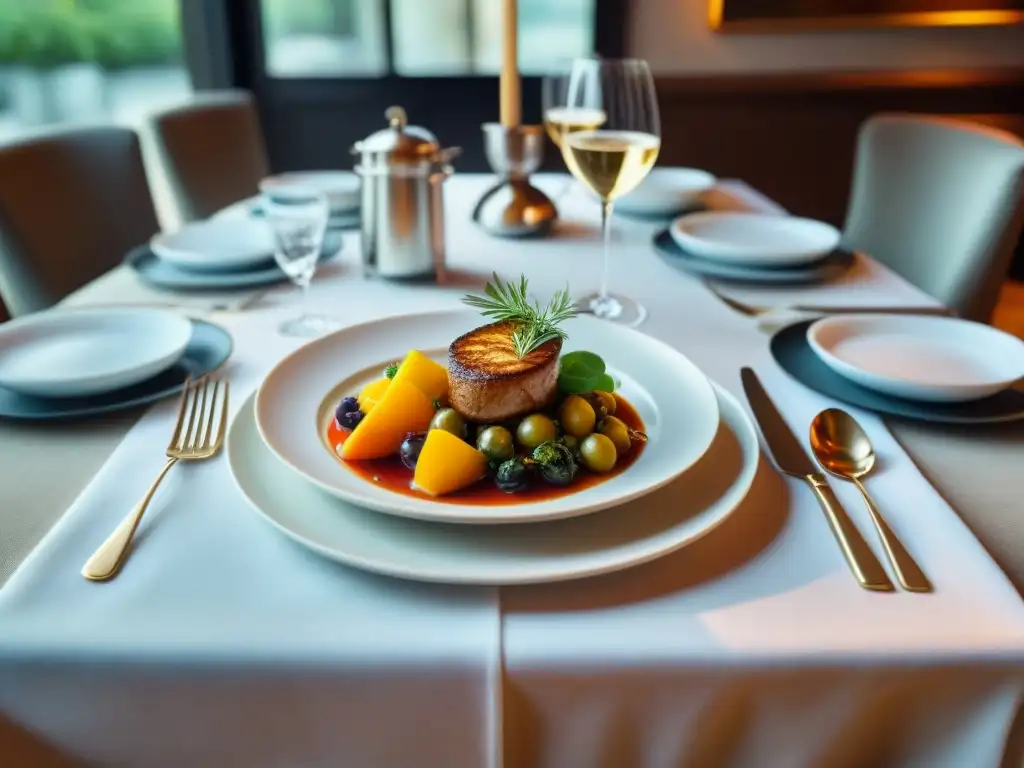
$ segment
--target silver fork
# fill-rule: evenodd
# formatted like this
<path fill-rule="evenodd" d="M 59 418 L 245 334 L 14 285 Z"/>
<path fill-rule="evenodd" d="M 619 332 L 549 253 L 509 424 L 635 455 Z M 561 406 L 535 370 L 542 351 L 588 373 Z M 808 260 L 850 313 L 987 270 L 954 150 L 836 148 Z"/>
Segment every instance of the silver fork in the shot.
<path fill-rule="evenodd" d="M 115 577 L 127 558 L 133 537 L 150 502 L 160 484 L 171 468 L 180 461 L 200 461 L 214 457 L 222 446 L 227 424 L 229 382 L 204 377 L 194 382 L 187 380 L 181 396 L 178 415 L 173 434 L 166 450 L 167 461 L 142 499 L 85 564 L 81 573 L 88 580 L 105 581 Z"/>
<path fill-rule="evenodd" d="M 787 305 L 772 307 L 762 307 L 745 303 L 720 291 L 709 281 L 705 279 L 702 283 L 715 297 L 731 309 L 749 317 L 757 318 L 785 312 L 795 313 L 799 312 L 819 314 L 884 314 L 909 315 L 952 316 L 953 312 L 945 307 L 908 307 L 904 306 L 886 307 L 881 306 L 869 307 L 844 306 Z"/>

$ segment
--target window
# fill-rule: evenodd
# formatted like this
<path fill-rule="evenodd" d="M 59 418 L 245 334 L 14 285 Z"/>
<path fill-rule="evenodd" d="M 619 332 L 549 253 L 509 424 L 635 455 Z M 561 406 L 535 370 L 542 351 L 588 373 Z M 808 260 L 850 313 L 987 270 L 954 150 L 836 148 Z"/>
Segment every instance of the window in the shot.
<path fill-rule="evenodd" d="M 500 60 L 501 3 L 496 0 L 262 0 L 261 10 L 266 71 L 272 77 L 282 78 L 383 76 L 392 72 L 404 76 L 465 76 L 497 74 Z M 566 60 L 593 53 L 596 0 L 519 0 L 520 66 L 524 74 L 539 74 Z"/>
<path fill-rule="evenodd" d="M 154 109 L 182 101 L 192 89 L 182 58 L 178 0 L 0 0 L 0 139 L 20 135 L 42 125 L 110 120 L 132 126 Z"/>

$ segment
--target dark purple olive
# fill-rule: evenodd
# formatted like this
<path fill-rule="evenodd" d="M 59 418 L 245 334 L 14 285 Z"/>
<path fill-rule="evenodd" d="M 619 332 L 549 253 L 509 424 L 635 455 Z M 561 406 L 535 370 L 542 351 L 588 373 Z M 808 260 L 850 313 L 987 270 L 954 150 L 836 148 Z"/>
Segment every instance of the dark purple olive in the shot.
<path fill-rule="evenodd" d="M 350 432 L 355 429 L 361 421 L 364 415 L 362 412 L 357 410 L 344 413 L 336 419 L 340 428 Z"/>
<path fill-rule="evenodd" d="M 359 406 L 357 398 L 349 396 L 342 399 L 335 411 L 335 418 L 341 425 L 343 416 L 348 413 L 359 411 Z"/>
<path fill-rule="evenodd" d="M 405 466 L 410 469 L 415 469 L 419 456 L 425 442 L 426 437 L 426 433 L 410 433 L 402 443 L 400 447 L 400 459 Z"/>

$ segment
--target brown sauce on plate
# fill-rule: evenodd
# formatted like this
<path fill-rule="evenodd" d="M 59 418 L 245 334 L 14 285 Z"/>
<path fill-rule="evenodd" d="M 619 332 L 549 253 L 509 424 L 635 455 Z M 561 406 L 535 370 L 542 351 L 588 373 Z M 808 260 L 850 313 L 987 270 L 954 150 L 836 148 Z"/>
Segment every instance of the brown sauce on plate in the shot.
<path fill-rule="evenodd" d="M 555 486 L 535 478 L 526 489 L 515 493 L 506 493 L 497 488 L 491 477 L 486 477 L 469 487 L 457 492 L 440 497 L 433 497 L 411 487 L 413 471 L 405 466 L 397 456 L 364 461 L 346 461 L 336 456 L 342 466 L 367 481 L 401 495 L 424 499 L 437 499 L 446 503 L 486 506 L 532 503 L 566 496 L 608 481 L 631 467 L 643 452 L 646 443 L 635 441 L 627 454 L 619 457 L 612 471 L 604 474 L 591 473 L 582 467 L 574 481 L 569 486 Z M 641 432 L 645 431 L 643 422 L 631 404 L 619 395 L 615 395 L 617 402 L 615 416 L 623 421 L 627 427 Z M 336 446 L 344 442 L 349 433 L 339 427 L 333 417 L 326 431 L 327 445 Z"/>

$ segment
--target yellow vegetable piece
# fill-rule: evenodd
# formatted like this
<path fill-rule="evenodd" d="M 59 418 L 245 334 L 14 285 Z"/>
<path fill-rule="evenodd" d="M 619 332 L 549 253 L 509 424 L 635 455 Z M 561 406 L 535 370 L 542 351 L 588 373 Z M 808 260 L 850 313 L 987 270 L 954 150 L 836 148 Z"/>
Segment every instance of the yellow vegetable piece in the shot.
<path fill-rule="evenodd" d="M 359 409 L 365 414 L 369 413 L 383 397 L 391 383 L 390 379 L 383 377 L 365 385 L 360 392 L 358 396 Z"/>
<path fill-rule="evenodd" d="M 487 460 L 484 454 L 449 432 L 439 429 L 432 429 L 428 433 L 417 462 L 414 477 L 414 485 L 426 493 L 435 496 L 439 496 L 457 491 L 472 485 L 486 474 Z"/>
<path fill-rule="evenodd" d="M 419 389 L 408 383 L 392 381 L 380 401 L 361 421 L 343 443 L 341 457 L 347 460 L 362 460 L 380 458 L 398 453 L 399 448 L 408 432 L 420 432 L 426 430 L 435 412 L 431 402 Z"/>
<path fill-rule="evenodd" d="M 396 375 L 392 381 L 392 385 L 398 382 L 405 382 L 418 388 L 432 402 L 439 399 L 446 398 L 448 393 L 448 373 L 445 367 L 435 362 L 419 351 L 411 350 L 401 364 Z"/>

